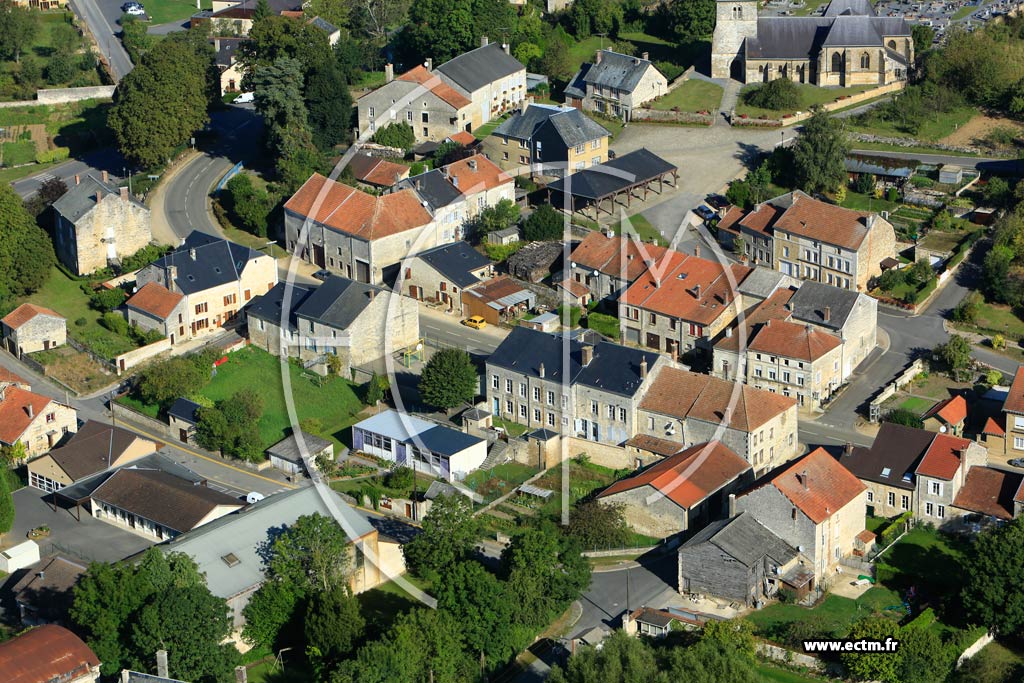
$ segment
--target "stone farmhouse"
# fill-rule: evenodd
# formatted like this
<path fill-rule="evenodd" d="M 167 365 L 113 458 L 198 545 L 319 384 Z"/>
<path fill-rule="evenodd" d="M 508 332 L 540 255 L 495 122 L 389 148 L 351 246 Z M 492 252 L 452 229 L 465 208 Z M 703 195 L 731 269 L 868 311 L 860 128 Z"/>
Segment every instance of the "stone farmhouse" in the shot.
<path fill-rule="evenodd" d="M 632 110 L 668 92 L 668 81 L 649 59 L 647 52 L 638 58 L 604 49 L 596 51 L 593 63 L 585 63 L 570 80 L 564 91 L 566 103 L 570 106 L 629 121 Z"/>
<path fill-rule="evenodd" d="M 483 153 L 501 168 L 519 175 L 524 172 L 553 177 L 561 177 L 602 163 L 608 159 L 609 131 L 577 109 L 565 106 L 537 104 L 529 104 L 526 108 L 514 113 L 500 124 L 482 143 Z"/>
<path fill-rule="evenodd" d="M 421 252 L 406 262 L 401 280 L 401 289 L 405 290 L 412 299 L 435 302 L 447 307 L 449 311 L 463 313 L 462 292 L 489 280 L 494 272 L 494 264 L 485 256 L 464 241 L 458 241 L 451 244 L 443 245 Z"/>
<path fill-rule="evenodd" d="M 460 131 L 470 132 L 526 100 L 526 67 L 508 54 L 508 45 L 491 44 L 485 36 L 481 46 L 454 58 L 434 69 L 431 59 L 394 78 L 392 65 L 386 65 L 387 83 L 357 100 L 359 134 L 372 132 L 394 123 L 405 123 L 412 127 L 417 142 L 432 141 L 439 142 Z"/>
<path fill-rule="evenodd" d="M 0 446 L 11 446 L 19 441 L 24 444 L 27 457 L 31 458 L 43 454 L 56 446 L 69 434 L 76 432 L 78 428 L 77 413 L 73 407 L 31 391 L 29 385 L 16 376 L 8 375 L 0 383 Z"/>
<path fill-rule="evenodd" d="M 27 303 L 19 306 L 0 320 L 0 337 L 6 350 L 19 357 L 23 354 L 46 350 L 63 346 L 67 340 L 66 319 L 51 309 Z"/>
<path fill-rule="evenodd" d="M 53 204 L 54 223 L 54 245 L 57 257 L 65 266 L 77 275 L 86 275 L 111 265 L 119 265 L 120 260 L 135 253 L 148 245 L 152 239 L 149 208 L 129 194 L 128 190 L 109 183 L 108 173 L 104 172 L 99 180 L 90 173 L 84 177 L 76 176 L 74 185 Z"/>
<path fill-rule="evenodd" d="M 646 271 L 650 260 L 660 260 L 668 250 L 664 247 L 598 231 L 590 231 L 571 253 L 570 276 L 573 280 L 586 286 L 595 300 L 613 301 Z"/>
<path fill-rule="evenodd" d="M 779 78 L 822 86 L 884 85 L 905 80 L 914 61 L 914 48 L 910 26 L 903 17 L 878 17 L 870 0 L 831 0 L 821 16 L 793 17 L 758 17 L 758 2 L 752 0 L 716 0 L 717 21 L 712 43 L 712 78 L 733 78 L 748 83 L 765 82 Z"/>
<path fill-rule="evenodd" d="M 270 290 L 278 281 L 277 263 L 272 257 L 247 247 L 194 230 L 181 246 L 139 271 L 136 277 L 138 292 L 125 303 L 129 320 L 147 328 L 165 331 L 172 344 L 216 331 L 234 321 L 241 308 L 254 297 Z"/>
<path fill-rule="evenodd" d="M 987 418 L 979 439 L 993 454 L 1006 455 L 1024 451 L 1024 367 L 1019 367 L 1016 372 L 999 412 L 996 416 Z"/>

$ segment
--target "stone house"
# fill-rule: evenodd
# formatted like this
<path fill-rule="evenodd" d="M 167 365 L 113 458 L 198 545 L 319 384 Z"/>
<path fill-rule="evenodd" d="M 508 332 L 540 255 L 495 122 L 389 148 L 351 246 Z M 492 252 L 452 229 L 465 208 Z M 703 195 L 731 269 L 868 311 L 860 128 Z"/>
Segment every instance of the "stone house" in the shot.
<path fill-rule="evenodd" d="M 671 361 L 657 354 L 602 341 L 593 346 L 574 339 L 570 340 L 568 356 L 563 355 L 563 337 L 516 326 L 487 360 L 485 380 L 487 403 L 493 415 L 536 429 L 549 429 L 572 433 L 582 439 L 617 445 L 636 435 L 639 405 L 649 385 Z"/>
<path fill-rule="evenodd" d="M 195 402 L 185 398 L 177 398 L 167 412 L 168 425 L 171 433 L 182 443 L 194 443 L 195 428 L 199 421 L 198 412 L 202 406 Z"/>
<path fill-rule="evenodd" d="M 250 248 L 194 230 L 178 248 L 139 271 L 135 279 L 140 292 L 149 283 L 156 282 L 169 292 L 184 296 L 184 311 L 180 310 L 181 302 L 171 308 L 170 318 L 156 320 L 160 313 L 149 313 L 155 323 L 174 333 L 176 342 L 218 332 L 224 326 L 234 322 L 241 308 L 254 297 L 270 290 L 278 281 L 277 263 L 274 258 Z M 154 298 L 160 298 L 164 303 L 156 309 L 168 310 L 171 298 L 152 288 Z M 142 320 L 142 313 L 137 311 L 136 320 Z"/>
<path fill-rule="evenodd" d="M 74 408 L 29 390 L 24 383 L 0 383 L 0 446 L 10 446 L 19 441 L 24 444 L 27 456 L 31 458 L 43 454 L 56 446 L 69 434 L 76 432 L 78 428 L 77 413 Z"/>
<path fill-rule="evenodd" d="M 742 240 L 744 253 L 752 263 L 767 266 L 797 279 L 813 281 L 855 291 L 866 291 L 875 277 L 882 273 L 882 261 L 896 256 L 895 232 L 890 222 L 873 213 L 850 210 L 815 199 L 800 191 L 794 191 L 762 203 L 745 213 L 731 210 L 719 225 L 719 229 L 735 232 Z"/>
<path fill-rule="evenodd" d="M 865 524 L 865 485 L 823 449 L 819 449 L 767 475 L 750 489 L 736 497 L 736 512 L 748 512 L 759 522 L 805 556 L 810 562 L 809 568 L 818 584 L 829 578 L 842 558 L 852 555 Z"/>
<path fill-rule="evenodd" d="M 603 49 L 596 51 L 594 62 L 583 64 L 581 68 L 570 80 L 564 91 L 565 99 L 568 105 L 588 111 L 593 111 L 626 121 L 630 120 L 632 110 L 668 92 L 668 83 L 666 78 L 648 58 L 647 52 L 638 58 Z"/>
<path fill-rule="evenodd" d="M 879 17 L 869 0 L 831 0 L 820 16 L 792 16 L 758 17 L 758 3 L 753 0 L 717 0 L 717 19 L 712 44 L 712 78 L 733 78 L 748 83 L 765 82 L 779 78 L 822 86 L 884 85 L 905 80 L 914 61 L 914 47 L 909 23 L 902 17 Z"/>
<path fill-rule="evenodd" d="M 796 398 L 799 406 L 811 410 L 819 410 L 842 383 L 841 365 L 842 343 L 838 337 L 805 324 L 769 319 L 753 331 L 746 350 L 746 382 L 758 388 Z"/>
<path fill-rule="evenodd" d="M 645 272 L 650 264 L 663 258 L 667 249 L 656 244 L 651 244 L 598 231 L 591 231 L 571 252 L 570 276 L 573 280 L 586 286 L 595 300 L 613 301 Z"/>
<path fill-rule="evenodd" d="M 76 183 L 53 204 L 54 224 L 54 247 L 58 259 L 76 275 L 86 275 L 111 265 L 118 265 L 123 258 L 133 255 L 151 243 L 150 209 L 130 195 L 127 188 L 120 188 L 110 183 L 107 173 L 103 171 L 101 179 L 89 174 L 82 178 L 76 175 Z"/>
<path fill-rule="evenodd" d="M 199 11 L 192 15 L 189 21 L 190 27 L 200 26 L 204 24 L 212 24 L 211 35 L 247 36 L 251 30 L 259 0 L 214 0 L 210 9 Z M 268 7 L 272 15 L 289 17 L 297 20 L 303 18 L 302 5 L 301 0 L 269 0 Z"/>
<path fill-rule="evenodd" d="M 341 362 L 343 375 L 347 375 L 351 368 L 372 367 L 383 371 L 383 359 L 398 351 L 414 346 L 420 339 L 417 304 L 415 300 L 402 296 L 387 289 L 330 275 L 319 287 L 313 288 L 280 283 L 265 295 L 256 298 L 245 308 L 250 343 L 275 355 L 300 358 L 305 361 L 320 359 L 330 354 L 337 355 Z M 284 317 L 285 296 L 290 296 L 287 321 Z"/>
<path fill-rule="evenodd" d="M 666 366 L 655 379 L 641 401 L 638 412 L 637 433 L 674 442 L 684 447 L 717 439 L 749 463 L 757 476 L 795 457 L 799 451 L 796 400 L 746 385 Z"/>
<path fill-rule="evenodd" d="M 246 38 L 240 37 L 214 37 L 209 40 L 213 46 L 215 57 L 215 64 L 218 70 L 221 96 L 240 91 L 244 73 L 237 59 L 238 48 Z"/>
<path fill-rule="evenodd" d="M 935 404 L 922 417 L 923 428 L 929 431 L 945 433 L 954 436 L 962 436 L 968 413 L 968 408 L 966 400 L 963 396 L 958 394 Z"/>
<path fill-rule="evenodd" d="M 1024 509 L 1024 474 L 975 465 L 969 469 L 963 484 L 955 496 L 951 510 L 951 516 L 956 520 L 969 523 L 979 523 L 978 528 L 984 523 L 993 521 L 1006 522 L 1019 517 Z"/>
<path fill-rule="evenodd" d="M 124 303 L 128 323 L 144 330 L 155 330 L 170 340 L 172 345 L 189 338 L 190 326 L 185 325 L 186 307 L 186 299 L 184 294 L 170 290 L 158 281 L 152 280 L 141 287 Z"/>
<path fill-rule="evenodd" d="M 941 433 L 935 434 L 928 449 L 915 469 L 916 517 L 920 520 L 941 526 L 951 517 L 950 510 L 959 491 L 964 484 L 968 472 L 972 467 L 984 465 L 987 461 L 987 451 L 984 447 L 969 440 Z"/>
<path fill-rule="evenodd" d="M 711 341 L 737 318 L 741 303 L 737 297 L 735 287 L 751 272 L 750 268 L 735 264 L 725 267 L 714 261 L 700 258 L 698 246 L 698 255 L 690 255 L 668 249 L 661 257 L 650 262 L 643 274 L 619 297 L 618 311 L 623 327 L 623 338 L 626 343 L 640 345 L 666 353 L 675 358 L 696 349 L 702 352 L 711 350 Z"/>
<path fill-rule="evenodd" d="M 0 337 L 2 337 L 4 347 L 12 354 L 19 357 L 23 354 L 47 350 L 65 345 L 67 341 L 66 319 L 54 311 L 44 307 L 27 303 L 19 306 L 0 320 Z"/>
<path fill-rule="evenodd" d="M 753 481 L 753 472 L 746 460 L 717 440 L 704 444 L 698 444 L 668 457 L 632 475 L 614 483 L 599 494 L 598 499 L 607 503 L 622 504 L 626 521 L 634 531 L 651 537 L 664 538 L 690 530 L 695 530 L 720 517 L 727 509 L 728 495 Z"/>
<path fill-rule="evenodd" d="M 504 171 L 482 154 L 478 154 L 471 157 L 457 161 L 445 166 L 441 170 L 463 197 L 466 203 L 466 220 L 473 220 L 485 209 L 496 205 L 503 200 L 515 203 L 515 185 L 514 178 Z"/>
<path fill-rule="evenodd" d="M 987 419 L 978 440 L 985 445 L 992 454 L 1009 455 L 1018 452 L 1024 452 L 1024 367 L 1018 367 L 998 414 Z"/>
<path fill-rule="evenodd" d="M 404 164 L 396 163 L 380 157 L 373 156 L 363 153 L 357 153 L 350 160 L 348 166 L 351 170 L 356 181 L 364 186 L 374 188 L 388 188 L 409 177 L 410 167 Z"/>
<path fill-rule="evenodd" d="M 404 122 L 413 128 L 417 142 L 442 140 L 461 131 L 471 132 L 526 99 L 526 67 L 508 54 L 508 47 L 490 43 L 485 36 L 481 47 L 462 54 L 434 69 L 430 59 L 395 78 L 390 63 L 385 69 L 387 84 L 357 99 L 359 133 L 372 132 L 391 124 Z"/>
<path fill-rule="evenodd" d="M 493 263 L 485 256 L 473 248 L 464 240 L 420 252 L 406 262 L 401 280 L 401 288 L 407 292 L 409 297 L 420 301 L 427 300 L 446 304 L 449 311 L 463 314 L 462 291 L 473 287 L 490 278 L 494 273 Z"/>
<path fill-rule="evenodd" d="M 813 581 L 813 576 L 804 565 L 806 561 L 798 550 L 760 523 L 750 513 L 744 513 L 711 523 L 684 543 L 678 551 L 678 590 L 682 595 L 699 594 L 740 602 L 749 607 L 757 606 L 766 599 L 777 596 L 779 589 L 793 590 L 799 596 L 806 593 Z"/>
<path fill-rule="evenodd" d="M 870 448 L 848 445 L 838 460 L 866 486 L 865 499 L 867 515 L 891 518 L 909 511 L 916 511 L 916 469 L 932 443 L 935 433 L 891 423 L 883 423 Z"/>
<path fill-rule="evenodd" d="M 519 175 L 525 172 L 546 176 L 559 177 L 602 163 L 608 159 L 609 131 L 573 107 L 552 105 L 530 104 L 503 121 L 481 144 L 485 155 L 503 169 Z"/>

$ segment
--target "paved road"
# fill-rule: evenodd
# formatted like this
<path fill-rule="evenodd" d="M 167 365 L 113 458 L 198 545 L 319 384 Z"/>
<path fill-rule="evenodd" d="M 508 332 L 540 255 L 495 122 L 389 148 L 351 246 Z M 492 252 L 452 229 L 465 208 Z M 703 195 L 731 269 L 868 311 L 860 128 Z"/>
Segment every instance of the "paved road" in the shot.
<path fill-rule="evenodd" d="M 53 167 L 43 172 L 13 182 L 12 186 L 19 195 L 24 199 L 34 195 L 43 183 L 53 178 L 59 178 L 69 187 L 73 185 L 76 175 L 83 177 L 89 173 L 99 178 L 103 170 L 107 171 L 114 182 L 119 182 L 126 172 L 126 165 L 124 159 L 116 149 L 106 148 L 86 154 L 81 160 L 71 160 Z"/>
<path fill-rule="evenodd" d="M 958 165 L 965 168 L 971 168 L 988 172 L 1002 173 L 1019 175 L 1024 173 L 1024 161 L 1019 160 L 935 154 L 925 154 L 913 152 L 899 152 L 864 149 L 852 149 L 854 153 L 897 159 L 916 160 L 929 164 L 939 165 L 944 164 Z"/>
<path fill-rule="evenodd" d="M 662 607 L 678 596 L 675 586 L 677 582 L 677 553 L 671 552 L 655 559 L 644 561 L 642 565 L 623 570 L 598 572 L 593 573 L 590 587 L 580 600 L 583 610 L 582 615 L 569 634 L 575 636 L 597 626 L 602 626 L 610 630 L 619 628 L 621 616 L 627 606 L 627 591 L 629 609 L 635 609 L 641 606 Z"/>
<path fill-rule="evenodd" d="M 119 31 L 118 21 L 121 15 L 119 7 L 121 0 L 70 0 L 71 6 L 77 16 L 87 24 L 110 67 L 111 74 L 116 84 L 128 73 L 132 70 L 133 66 L 117 35 Z"/>

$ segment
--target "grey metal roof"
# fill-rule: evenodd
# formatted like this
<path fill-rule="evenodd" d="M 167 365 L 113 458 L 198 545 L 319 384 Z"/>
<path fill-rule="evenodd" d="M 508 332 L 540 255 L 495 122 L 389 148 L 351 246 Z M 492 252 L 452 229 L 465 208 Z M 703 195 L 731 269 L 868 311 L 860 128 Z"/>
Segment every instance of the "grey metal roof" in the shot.
<path fill-rule="evenodd" d="M 267 449 L 266 454 L 298 464 L 303 463 L 303 452 L 314 456 L 332 446 L 332 442 L 315 435 L 299 430 L 302 438 L 302 447 L 300 448 L 299 441 L 294 433 L 284 438 Z"/>
<path fill-rule="evenodd" d="M 586 96 L 586 89 L 587 77 L 593 65 L 589 63 L 584 63 L 579 70 L 570 80 L 568 84 L 563 91 L 564 95 L 568 97 L 583 98 Z"/>
<path fill-rule="evenodd" d="M 404 443 L 414 443 L 418 439 L 427 450 L 440 455 L 454 455 L 484 440 L 483 439 L 407 414 L 391 410 L 386 410 L 356 424 L 353 427 L 364 431 L 382 435 Z"/>
<path fill-rule="evenodd" d="M 832 0 L 828 4 L 824 12 L 824 16 L 830 17 L 845 14 L 850 15 L 877 16 L 873 6 L 869 0 Z"/>
<path fill-rule="evenodd" d="M 296 312 L 297 317 L 312 320 L 337 329 L 347 329 L 372 301 L 374 296 L 388 292 L 383 288 L 332 275 L 321 285 L 313 290 L 298 308 Z"/>
<path fill-rule="evenodd" d="M 766 299 L 780 287 L 798 285 L 798 281 L 778 271 L 765 267 L 755 267 L 739 284 L 737 288 L 740 293 Z"/>
<path fill-rule="evenodd" d="M 232 282 L 236 282 L 249 261 L 263 255 L 248 247 L 198 231 L 192 231 L 183 244 L 168 254 L 154 262 L 153 266 L 165 270 L 173 266 L 177 268 L 176 286 L 185 295 L 191 294 Z"/>
<path fill-rule="evenodd" d="M 437 67 L 437 70 L 469 93 L 473 92 L 494 81 L 525 70 L 525 66 L 513 57 L 505 53 L 502 47 L 495 42 L 462 54 Z"/>
<path fill-rule="evenodd" d="M 606 50 L 600 50 L 600 62 L 592 64 L 587 73 L 582 75 L 582 79 L 585 83 L 630 92 L 638 85 L 648 68 L 654 67 L 652 63 L 648 60 Z"/>
<path fill-rule="evenodd" d="M 194 483 L 199 483 L 205 481 L 204 477 L 177 463 L 168 456 L 158 452 L 140 458 L 122 467 L 104 471 L 77 482 L 60 490 L 57 495 L 70 500 L 80 500 L 90 497 L 93 492 L 116 472 L 122 469 L 144 470 L 165 472 Z"/>
<path fill-rule="evenodd" d="M 318 16 L 309 22 L 329 35 L 330 35 L 340 30 L 331 23 L 321 17 Z"/>
<path fill-rule="evenodd" d="M 861 294 L 851 291 L 812 281 L 805 281 L 790 300 L 794 319 L 837 330 L 844 326 L 856 303 Z M 824 320 L 826 307 L 829 307 L 829 321 Z"/>
<path fill-rule="evenodd" d="M 78 185 L 73 185 L 66 193 L 53 203 L 53 208 L 63 217 L 71 223 L 75 223 L 96 205 L 96 192 L 113 195 L 119 195 L 120 191 L 119 187 L 110 183 L 105 183 L 91 174 L 86 174 Z M 129 195 L 131 201 L 139 207 L 148 209 L 145 205 Z"/>
<path fill-rule="evenodd" d="M 640 148 L 609 161 L 572 174 L 565 178 L 561 178 L 549 184 L 548 189 L 558 192 L 570 191 L 572 196 L 588 199 L 599 199 L 678 170 L 675 166 L 645 148 Z"/>
<path fill-rule="evenodd" d="M 286 324 L 282 324 L 285 297 L 289 289 L 287 282 L 278 282 L 270 291 L 254 298 L 243 307 L 248 317 L 260 319 L 281 327 L 290 332 L 297 331 L 296 315 L 303 302 L 309 297 L 313 289 L 292 283 L 290 290 L 289 316 Z"/>
<path fill-rule="evenodd" d="M 424 498 L 428 500 L 433 500 L 441 496 L 450 496 L 457 495 L 459 492 L 455 487 L 445 482 L 434 480 L 429 486 L 424 495 Z"/>
<path fill-rule="evenodd" d="M 835 18 L 827 37 L 823 44 L 827 46 L 867 46 L 876 47 L 882 45 L 882 37 L 879 33 L 871 17 L 843 15 Z"/>
<path fill-rule="evenodd" d="M 451 244 L 442 245 L 417 254 L 416 257 L 425 262 L 455 285 L 465 288 L 477 283 L 479 279 L 472 272 L 491 265 L 491 261 L 485 256 L 474 249 L 466 241 L 459 241 Z"/>
<path fill-rule="evenodd" d="M 445 175 L 441 170 L 435 169 L 400 181 L 393 186 L 392 191 L 397 191 L 405 189 L 413 189 L 422 201 L 427 202 L 432 212 L 462 199 L 463 195 Z"/>
<path fill-rule="evenodd" d="M 180 420 L 194 424 L 198 422 L 197 412 L 202 406 L 195 402 L 185 398 L 177 398 L 168 411 L 168 415 Z"/>
<path fill-rule="evenodd" d="M 887 176 L 907 178 L 913 175 L 920 165 L 920 161 L 868 155 L 851 154 L 846 157 L 844 164 L 847 171 L 854 173 L 868 173 Z"/>
<path fill-rule="evenodd" d="M 610 132 L 575 108 L 532 104 L 523 112 L 514 114 L 499 125 L 491 135 L 505 136 L 517 139 L 531 140 L 537 132 L 546 126 L 550 126 L 568 148 L 603 137 L 610 136 Z"/>
<path fill-rule="evenodd" d="M 680 552 L 706 542 L 710 542 L 746 567 L 753 567 L 766 556 L 782 566 L 798 556 L 797 550 L 759 523 L 746 511 L 731 519 L 716 521 L 706 527 L 684 544 Z"/>
<path fill-rule="evenodd" d="M 236 513 L 230 514 L 158 546 L 164 553 L 181 552 L 193 558 L 204 575 L 211 592 L 221 598 L 228 598 L 256 587 L 264 580 L 264 562 L 261 554 L 264 544 L 272 540 L 301 516 L 317 514 L 331 517 L 331 511 L 316 487 L 304 487 L 272 495 Z M 351 538 L 359 538 L 372 532 L 373 528 L 364 515 L 347 505 L 339 496 L 333 499 L 342 515 L 344 531 Z M 332 490 L 329 495 L 338 496 Z"/>

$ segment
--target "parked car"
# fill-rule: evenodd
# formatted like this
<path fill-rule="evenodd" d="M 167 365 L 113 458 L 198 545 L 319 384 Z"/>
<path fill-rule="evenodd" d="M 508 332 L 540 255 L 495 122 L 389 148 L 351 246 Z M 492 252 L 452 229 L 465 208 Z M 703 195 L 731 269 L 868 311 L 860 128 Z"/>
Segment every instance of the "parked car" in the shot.
<path fill-rule="evenodd" d="M 694 210 L 696 214 L 702 218 L 706 222 L 711 220 L 717 217 L 717 213 L 706 205 L 700 205 Z"/>
<path fill-rule="evenodd" d="M 234 99 L 233 103 L 252 103 L 254 100 L 254 92 L 244 92 Z"/>
<path fill-rule="evenodd" d="M 319 280 L 324 281 L 331 275 L 330 271 L 326 269 L 322 269 L 313 273 L 312 277 Z"/>
<path fill-rule="evenodd" d="M 248 493 L 245 497 L 246 503 L 251 504 L 257 503 L 265 498 L 264 494 L 254 491 Z"/>
<path fill-rule="evenodd" d="M 474 315 L 461 322 L 468 327 L 479 330 L 487 326 L 487 323 L 483 317 L 478 315 Z"/>
<path fill-rule="evenodd" d="M 142 6 L 140 3 L 132 1 L 123 3 L 120 8 L 122 12 L 127 13 L 130 9 L 138 7 L 141 8 Z"/>
<path fill-rule="evenodd" d="M 1012 466 L 1017 467 L 1024 468 L 1024 458 L 1017 458 L 1009 460 L 1008 464 Z"/>
<path fill-rule="evenodd" d="M 144 8 L 141 6 L 132 6 L 125 10 L 124 13 L 131 16 L 143 16 L 146 14 Z"/>

